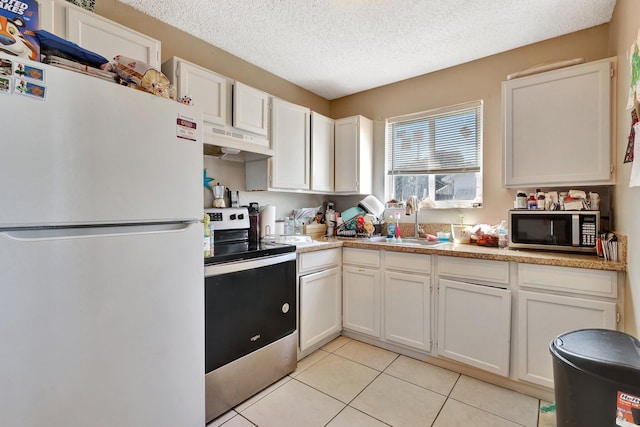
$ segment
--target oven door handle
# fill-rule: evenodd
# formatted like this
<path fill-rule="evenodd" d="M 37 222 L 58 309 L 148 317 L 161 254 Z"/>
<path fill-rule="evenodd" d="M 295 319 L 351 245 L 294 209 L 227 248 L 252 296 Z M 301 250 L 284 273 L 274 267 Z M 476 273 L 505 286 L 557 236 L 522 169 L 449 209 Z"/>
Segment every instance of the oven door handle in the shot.
<path fill-rule="evenodd" d="M 293 260 L 296 261 L 296 253 L 294 252 L 267 257 L 263 257 L 246 260 L 241 260 L 233 262 L 217 264 L 205 266 L 205 278 L 224 274 L 248 270 L 282 263 Z"/>

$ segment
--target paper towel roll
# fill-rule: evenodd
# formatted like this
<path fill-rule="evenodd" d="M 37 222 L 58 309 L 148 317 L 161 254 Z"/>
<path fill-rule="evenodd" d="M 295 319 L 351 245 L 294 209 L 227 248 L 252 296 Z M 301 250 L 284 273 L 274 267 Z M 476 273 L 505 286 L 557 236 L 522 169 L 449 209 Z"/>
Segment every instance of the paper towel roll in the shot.
<path fill-rule="evenodd" d="M 260 236 L 261 238 L 266 236 L 275 234 L 275 232 L 276 206 L 266 205 L 261 208 L 260 214 Z"/>

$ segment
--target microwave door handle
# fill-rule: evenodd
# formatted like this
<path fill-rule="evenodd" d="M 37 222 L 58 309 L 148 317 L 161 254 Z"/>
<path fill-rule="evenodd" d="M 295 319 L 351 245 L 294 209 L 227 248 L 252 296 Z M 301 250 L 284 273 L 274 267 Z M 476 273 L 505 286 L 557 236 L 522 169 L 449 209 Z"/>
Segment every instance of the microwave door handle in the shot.
<path fill-rule="evenodd" d="M 551 244 L 557 244 L 557 237 L 555 234 L 554 225 L 554 221 L 552 220 L 550 220 L 550 228 Z"/>
<path fill-rule="evenodd" d="M 572 246 L 579 246 L 580 242 L 580 216 L 573 213 L 572 218 Z"/>

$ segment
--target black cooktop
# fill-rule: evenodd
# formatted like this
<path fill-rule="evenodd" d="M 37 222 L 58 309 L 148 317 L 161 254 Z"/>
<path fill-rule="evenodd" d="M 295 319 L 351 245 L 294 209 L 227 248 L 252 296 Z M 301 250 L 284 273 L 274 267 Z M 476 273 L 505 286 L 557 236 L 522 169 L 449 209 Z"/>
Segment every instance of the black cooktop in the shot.
<path fill-rule="evenodd" d="M 228 262 L 233 262 L 277 255 L 296 251 L 296 246 L 286 244 L 255 242 L 245 242 L 240 242 L 216 243 L 214 247 L 213 256 L 204 259 L 204 265 L 210 265 Z"/>

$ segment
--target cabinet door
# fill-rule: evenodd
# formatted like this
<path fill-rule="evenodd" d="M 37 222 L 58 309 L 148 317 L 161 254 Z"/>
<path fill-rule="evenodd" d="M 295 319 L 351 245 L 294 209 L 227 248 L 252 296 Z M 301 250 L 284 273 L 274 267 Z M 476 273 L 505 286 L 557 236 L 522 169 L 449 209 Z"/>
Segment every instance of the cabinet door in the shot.
<path fill-rule="evenodd" d="M 121 55 L 142 61 L 159 70 L 161 66 L 160 61 L 160 41 L 154 39 L 92 13 L 82 11 L 78 8 L 67 7 L 67 39 L 110 60 L 117 55 Z"/>
<path fill-rule="evenodd" d="M 509 187 L 568 185 L 604 185 L 613 183 L 611 144 L 611 120 L 612 62 L 608 59 L 503 82 L 503 139 L 505 146 L 504 167 L 505 185 Z"/>
<path fill-rule="evenodd" d="M 178 97 L 189 95 L 192 99 L 194 104 L 203 110 L 203 121 L 223 126 L 227 124 L 227 81 L 224 77 L 200 67 L 185 61 L 178 61 L 176 71 L 178 83 Z"/>
<path fill-rule="evenodd" d="M 379 270 L 364 268 L 353 266 L 343 266 L 343 328 L 369 335 L 373 337 L 380 338 L 381 334 L 380 313 L 381 298 L 380 275 Z"/>
<path fill-rule="evenodd" d="M 300 277 L 299 289 L 300 307 L 299 317 L 300 327 L 299 333 L 300 345 L 300 350 L 303 351 L 327 337 L 338 332 L 342 329 L 342 296 L 340 268 L 333 268 L 320 272 L 311 274 Z"/>
<path fill-rule="evenodd" d="M 312 111 L 311 116 L 311 159 L 312 163 L 311 168 L 311 190 L 315 191 L 334 192 L 334 120 Z"/>
<path fill-rule="evenodd" d="M 273 98 L 271 118 L 272 122 L 271 131 L 271 141 L 275 153 L 271 161 L 272 187 L 279 189 L 309 190 L 310 168 L 310 109 L 278 99 Z"/>
<path fill-rule="evenodd" d="M 261 135 L 268 136 L 269 107 L 269 95 L 262 91 L 253 88 L 240 82 L 235 81 L 233 89 L 233 126 L 237 128 Z M 264 145 L 268 145 L 268 140 L 259 140 L 264 141 Z"/>
<path fill-rule="evenodd" d="M 440 278 L 439 282 L 438 317 L 438 340 L 437 347 L 439 355 L 501 375 L 508 376 L 509 372 L 511 305 L 511 294 L 509 290 L 459 282 Z"/>
<path fill-rule="evenodd" d="M 526 291 L 519 291 L 518 298 L 518 378 L 547 387 L 553 388 L 554 384 L 553 380 L 552 357 L 549 351 L 549 346 L 552 340 L 562 333 L 577 329 L 590 328 L 616 329 L 616 307 L 615 303 Z"/>
<path fill-rule="evenodd" d="M 384 276 L 385 302 L 384 333 L 386 339 L 422 350 L 431 351 L 431 295 L 430 276 L 387 271 Z"/>

